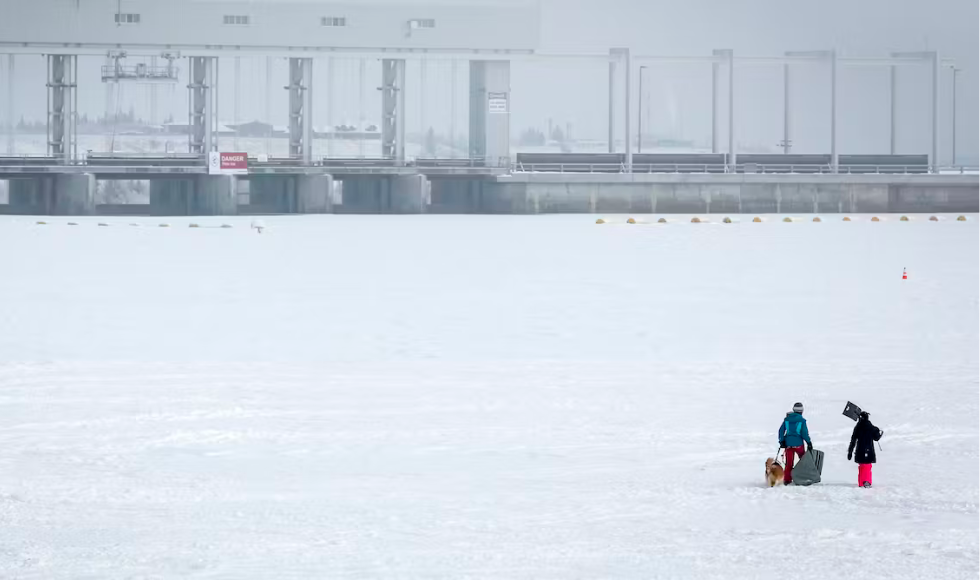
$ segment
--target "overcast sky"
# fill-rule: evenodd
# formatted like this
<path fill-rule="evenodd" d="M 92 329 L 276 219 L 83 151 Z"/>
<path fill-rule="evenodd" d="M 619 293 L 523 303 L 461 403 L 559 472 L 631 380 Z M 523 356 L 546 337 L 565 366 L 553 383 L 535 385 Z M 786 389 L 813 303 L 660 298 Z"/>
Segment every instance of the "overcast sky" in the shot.
<path fill-rule="evenodd" d="M 788 50 L 837 49 L 841 56 L 883 56 L 894 50 L 938 50 L 962 69 L 958 79 L 958 152 L 975 163 L 978 146 L 978 2 L 974 0 L 826 0 L 805 2 L 794 0 L 696 0 L 672 2 L 637 0 L 541 0 L 541 51 L 604 52 L 613 46 L 629 46 L 636 54 L 707 55 L 715 48 L 730 48 L 743 55 L 776 55 Z M 555 63 L 514 63 L 512 70 L 512 131 L 515 135 L 527 126 L 546 127 L 549 118 L 559 125 L 571 124 L 574 137 L 604 139 L 606 134 L 607 72 L 602 63 L 559 62 Z M 710 64 L 698 65 L 653 65 L 644 73 L 644 132 L 710 143 Z M 839 140 L 841 153 L 872 153 L 888 151 L 888 70 L 883 67 L 842 67 L 839 76 Z M 416 132 L 431 126 L 441 133 L 465 134 L 468 92 L 465 62 L 458 65 L 456 90 L 451 89 L 452 64 L 434 59 L 422 67 L 409 63 L 406 130 Z M 737 133 L 740 146 L 773 151 L 782 136 L 782 67 L 778 65 L 740 66 L 736 76 Z M 377 91 L 379 64 L 367 61 L 362 91 L 358 60 L 335 60 L 332 75 L 325 60 L 316 62 L 315 94 L 331 96 L 314 104 L 315 125 L 378 121 L 380 105 Z M 240 92 L 235 96 L 235 59 L 221 59 L 221 118 L 226 121 L 264 119 L 268 109 L 275 124 L 287 123 L 284 60 L 273 63 L 271 90 L 266 90 L 266 59 L 242 58 Z M 829 88 L 827 67 L 800 64 L 792 73 L 794 152 L 825 152 L 829 150 Z M 930 70 L 924 67 L 902 67 L 899 79 L 899 152 L 928 153 L 930 130 Z M 44 64 L 39 57 L 18 57 L 17 114 L 36 119 L 44 118 Z M 100 58 L 81 60 L 80 107 L 83 113 L 100 114 L 106 110 L 106 91 L 99 78 Z M 177 86 L 157 88 L 157 122 L 171 114 L 178 119 L 186 119 L 186 82 Z M 119 108 L 149 117 L 151 98 L 148 87 L 123 87 Z M 951 73 L 943 70 L 941 159 L 949 161 Z M 0 0 L 5 11 L 21 0 Z M 5 68 L 0 68 L 0 82 L 6 83 Z M 328 94 L 327 85 L 331 77 L 336 84 Z M 424 75 L 424 92 L 418 93 Z"/>

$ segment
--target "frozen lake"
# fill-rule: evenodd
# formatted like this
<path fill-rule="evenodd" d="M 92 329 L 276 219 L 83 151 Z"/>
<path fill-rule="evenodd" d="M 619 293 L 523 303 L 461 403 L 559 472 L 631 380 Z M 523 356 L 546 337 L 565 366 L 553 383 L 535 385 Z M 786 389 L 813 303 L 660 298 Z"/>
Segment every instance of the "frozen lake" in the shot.
<path fill-rule="evenodd" d="M 888 219 L 782 223 L 777 215 L 762 223 L 686 223 L 624 225 L 625 215 L 596 226 L 593 216 L 314 216 L 267 218 L 265 234 L 252 233 L 245 218 L 48 218 L 0 217 L 0 578 L 600 578 L 781 578 L 792 565 L 811 578 L 975 578 L 980 571 L 978 355 L 978 221 Z M 775 453 L 778 424 L 796 400 L 803 401 L 815 445 L 827 453 L 822 485 L 771 489 L 763 486 L 763 460 Z M 857 466 L 845 459 L 852 422 L 840 414 L 847 399 L 864 407 L 885 433 L 871 491 L 856 488 Z"/>

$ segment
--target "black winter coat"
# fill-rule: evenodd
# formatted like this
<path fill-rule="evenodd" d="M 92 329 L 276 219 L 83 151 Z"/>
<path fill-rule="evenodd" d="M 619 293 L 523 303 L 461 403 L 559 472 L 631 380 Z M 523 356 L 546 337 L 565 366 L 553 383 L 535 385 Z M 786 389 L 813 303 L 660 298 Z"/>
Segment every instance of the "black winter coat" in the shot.
<path fill-rule="evenodd" d="M 863 464 L 876 463 L 876 456 L 874 442 L 880 440 L 882 434 L 881 430 L 874 426 L 869 419 L 861 418 L 858 421 L 853 431 L 848 450 L 848 455 L 854 454 L 854 461 L 859 464 Z"/>

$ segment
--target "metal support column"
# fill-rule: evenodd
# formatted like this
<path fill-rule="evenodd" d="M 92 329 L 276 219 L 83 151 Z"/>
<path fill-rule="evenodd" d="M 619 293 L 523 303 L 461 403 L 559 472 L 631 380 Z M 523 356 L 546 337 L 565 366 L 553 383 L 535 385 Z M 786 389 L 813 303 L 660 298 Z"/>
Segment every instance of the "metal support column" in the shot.
<path fill-rule="evenodd" d="M 720 74 L 720 62 L 716 59 L 712 64 L 712 98 L 711 133 L 712 153 L 716 154 L 720 152 L 719 117 L 719 96 Z M 725 56 L 725 51 L 717 49 L 713 51 L 713 56 L 717 58 Z"/>
<path fill-rule="evenodd" d="M 642 153 L 643 125 L 643 115 L 644 93 L 643 87 L 644 71 L 647 67 L 645 66 L 640 66 L 638 70 L 638 82 L 639 86 L 638 95 L 638 125 L 637 148 L 637 153 Z"/>
<path fill-rule="evenodd" d="M 297 158 L 301 158 L 303 162 L 308 163 L 312 160 L 312 59 L 308 58 L 289 58 L 289 84 L 286 88 L 289 92 L 289 156 Z"/>
<path fill-rule="evenodd" d="M 380 89 L 382 93 L 382 156 L 404 162 L 405 157 L 404 144 L 404 97 L 405 61 L 401 59 L 382 59 L 382 85 Z"/>
<path fill-rule="evenodd" d="M 931 148 L 930 166 L 933 173 L 938 173 L 940 165 L 939 160 L 940 107 L 940 72 L 941 64 L 938 51 L 934 51 L 930 54 L 932 62 L 932 125 Z"/>
<path fill-rule="evenodd" d="M 337 60 L 333 57 L 327 57 L 327 68 L 325 98 L 327 106 L 326 124 L 329 134 L 327 137 L 327 157 L 330 158 L 334 156 L 334 141 L 336 136 L 334 132 L 336 114 L 333 94 L 337 76 Z"/>
<path fill-rule="evenodd" d="M 265 139 L 265 152 L 267 155 L 271 153 L 271 138 L 274 133 L 274 124 L 272 120 L 271 105 L 273 97 L 272 92 L 273 85 L 272 82 L 273 57 L 266 57 L 265 62 L 265 84 L 264 121 L 270 128 L 266 134 Z"/>
<path fill-rule="evenodd" d="M 896 130 L 897 124 L 897 67 L 894 65 L 890 65 L 890 88 L 889 92 L 890 108 L 890 123 L 889 127 L 890 151 L 890 155 L 895 155 L 897 150 L 897 134 Z"/>
<path fill-rule="evenodd" d="M 58 157 L 63 162 L 68 163 L 77 156 L 76 130 L 77 122 L 77 93 L 76 89 L 77 69 L 77 57 L 73 55 L 48 55 L 47 60 L 48 75 L 47 88 L 48 111 L 47 116 L 48 152 L 49 156 Z"/>
<path fill-rule="evenodd" d="M 608 123 L 607 127 L 608 133 L 608 153 L 615 153 L 615 91 L 616 69 L 616 60 L 618 57 L 616 49 L 610 49 L 610 59 L 608 65 L 608 101 L 607 105 L 608 115 Z"/>
<path fill-rule="evenodd" d="M 625 78 L 624 119 L 625 135 L 624 133 L 625 160 L 626 172 L 632 173 L 632 153 L 631 122 L 630 112 L 631 108 L 630 102 L 631 96 L 631 72 L 632 74 L 630 49 L 622 49 L 623 59 L 623 67 Z"/>
<path fill-rule="evenodd" d="M 786 63 L 783 68 L 784 83 L 783 92 L 784 101 L 783 137 L 781 144 L 783 150 L 783 154 L 789 154 L 791 149 L 791 87 L 790 64 Z"/>
<path fill-rule="evenodd" d="M 728 59 L 729 77 L 729 90 L 728 101 L 729 109 L 728 113 L 729 131 L 729 143 L 728 148 L 730 171 L 735 173 L 737 165 L 736 138 L 735 131 L 735 63 L 733 50 L 729 49 L 725 51 Z"/>
<path fill-rule="evenodd" d="M 951 166 L 957 167 L 957 157 L 956 153 L 957 145 L 957 119 L 957 96 L 956 92 L 957 84 L 957 74 L 962 71 L 954 65 L 952 68 L 952 92 L 951 115 Z"/>
<path fill-rule="evenodd" d="M 829 54 L 831 74 L 830 97 L 831 102 L 830 111 L 830 121 L 831 159 L 832 173 L 838 173 L 839 167 L 839 160 L 837 142 L 837 67 L 838 62 L 836 50 L 832 50 Z"/>
<path fill-rule="evenodd" d="M 189 123 L 190 127 L 189 146 L 189 152 L 203 155 L 213 150 L 214 144 L 214 115 L 213 102 L 215 97 L 213 83 L 213 57 L 189 57 Z"/>
<path fill-rule="evenodd" d="M 237 152 L 239 149 L 239 131 L 237 127 L 241 123 L 240 112 L 241 77 L 241 57 L 235 57 L 234 60 L 235 78 L 234 93 L 234 110 L 233 115 L 236 128 L 234 142 L 234 147 Z"/>
<path fill-rule="evenodd" d="M 149 116 L 149 121 L 152 126 L 158 124 L 157 112 L 158 106 L 158 87 L 156 84 L 152 84 L 148 87 L 149 93 L 149 105 L 150 109 Z M 150 70 L 157 71 L 157 57 L 153 55 L 150 59 Z"/>
<path fill-rule="evenodd" d="M 7 153 L 14 156 L 16 144 L 16 125 L 17 121 L 14 119 L 15 103 L 15 54 L 9 54 L 7 61 L 7 109 L 6 113 L 7 129 Z"/>
<path fill-rule="evenodd" d="M 451 94 L 449 139 L 451 150 L 451 158 L 455 158 L 457 149 L 456 146 L 456 130 L 457 110 L 458 82 L 457 77 L 458 61 L 454 58 L 451 62 L 450 79 Z"/>

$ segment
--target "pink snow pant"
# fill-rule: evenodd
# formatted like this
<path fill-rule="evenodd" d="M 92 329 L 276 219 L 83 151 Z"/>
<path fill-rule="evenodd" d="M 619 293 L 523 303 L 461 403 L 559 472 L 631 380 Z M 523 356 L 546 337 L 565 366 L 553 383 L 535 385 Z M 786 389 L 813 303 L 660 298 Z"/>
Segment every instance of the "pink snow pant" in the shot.
<path fill-rule="evenodd" d="M 862 487 L 866 481 L 869 485 L 872 483 L 872 464 L 868 463 L 869 464 L 859 464 L 859 480 L 858 485 Z"/>
<path fill-rule="evenodd" d="M 797 447 L 788 447 L 785 449 L 786 461 L 786 465 L 784 471 L 784 484 L 789 485 L 792 481 L 792 471 L 795 459 L 795 456 L 803 457 L 806 448 L 802 445 Z"/>

